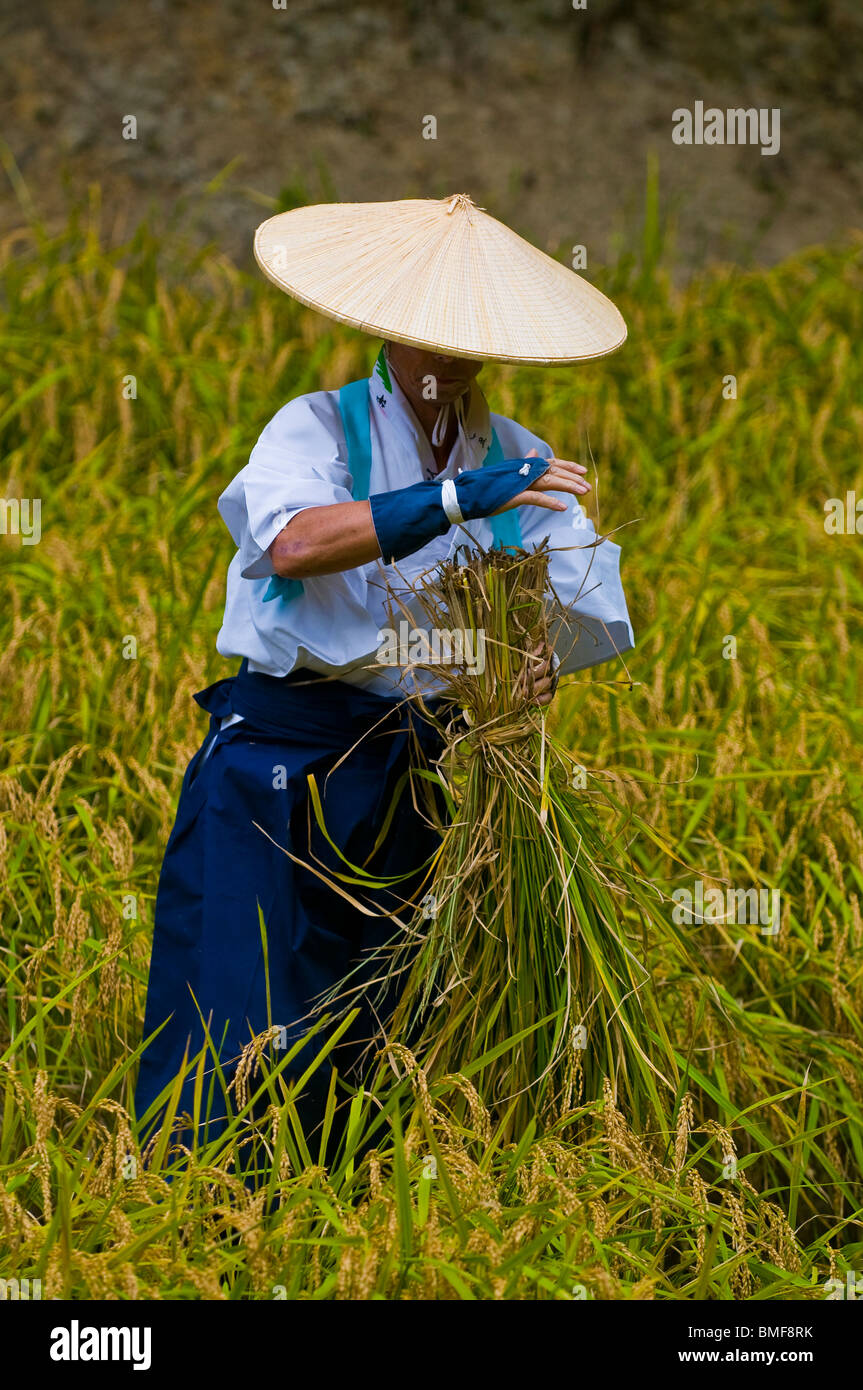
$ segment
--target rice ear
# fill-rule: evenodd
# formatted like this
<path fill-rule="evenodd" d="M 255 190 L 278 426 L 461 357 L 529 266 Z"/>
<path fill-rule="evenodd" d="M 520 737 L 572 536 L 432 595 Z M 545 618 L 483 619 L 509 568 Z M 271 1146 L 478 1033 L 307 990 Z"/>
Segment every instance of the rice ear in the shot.
<path fill-rule="evenodd" d="M 634 823 L 592 775 L 585 789 L 573 789 L 571 757 L 548 729 L 545 710 L 531 701 L 520 678 L 528 652 L 549 639 L 548 549 L 543 545 L 532 551 L 467 549 L 426 577 L 417 595 L 430 626 L 483 635 L 486 660 L 481 673 L 464 665 L 434 665 L 450 713 L 436 718 L 446 744 L 439 766 L 454 813 L 444 831 L 431 885 L 433 913 L 427 905 L 384 952 L 376 978 L 381 997 L 393 980 L 402 982 L 397 1010 L 377 1045 L 409 1048 L 430 1080 L 454 1073 L 469 1074 L 497 1124 L 503 1122 L 508 1139 L 517 1136 L 532 1119 L 555 1124 L 584 1102 L 599 1101 L 610 1079 L 635 1124 L 668 1132 L 680 1079 L 678 1059 L 663 1025 L 643 948 L 663 902 L 654 885 L 639 877 L 620 848 L 620 822 Z M 698 973 L 683 936 L 676 942 L 680 975 Z"/>

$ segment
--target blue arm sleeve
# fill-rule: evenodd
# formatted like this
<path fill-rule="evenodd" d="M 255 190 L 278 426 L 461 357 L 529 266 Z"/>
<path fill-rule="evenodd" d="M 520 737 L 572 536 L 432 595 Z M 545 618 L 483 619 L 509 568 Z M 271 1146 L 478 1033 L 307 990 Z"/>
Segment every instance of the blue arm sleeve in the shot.
<path fill-rule="evenodd" d="M 443 535 L 452 524 L 443 508 L 441 497 L 442 483 L 432 481 L 370 496 L 372 518 L 384 563 L 392 563 L 416 551 L 436 536 Z M 549 470 L 549 459 L 539 458 L 509 460 L 459 474 L 454 483 L 459 509 L 465 521 L 489 516 L 526 489 Z"/>

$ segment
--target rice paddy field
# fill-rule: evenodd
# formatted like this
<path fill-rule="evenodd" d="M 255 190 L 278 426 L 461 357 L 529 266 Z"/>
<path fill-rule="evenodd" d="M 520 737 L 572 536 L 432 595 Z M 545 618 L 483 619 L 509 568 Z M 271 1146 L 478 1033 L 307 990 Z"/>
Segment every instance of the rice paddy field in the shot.
<path fill-rule="evenodd" d="M 564 457 L 596 462 L 593 515 L 619 541 L 637 648 L 621 662 L 564 679 L 547 728 L 610 800 L 604 823 L 642 885 L 690 886 L 697 880 L 780 893 L 779 931 L 751 922 L 673 922 L 667 898 L 647 919 L 622 908 L 620 932 L 637 943 L 652 980 L 643 1051 L 664 1059 L 660 1104 L 641 1073 L 593 1067 L 556 1116 L 499 1115 L 481 1086 L 486 1059 L 430 1076 L 404 1051 L 392 1056 L 387 1089 L 354 1101 L 342 1140 L 302 1133 L 292 1091 L 263 1063 L 235 1093 L 235 1117 L 221 1139 L 182 1153 L 166 1127 L 141 1149 L 131 1111 L 158 871 L 184 769 L 207 727 L 191 695 L 231 670 L 214 650 L 232 544 L 214 505 L 266 422 L 285 399 L 365 374 L 379 346 L 301 308 L 208 249 L 190 251 L 145 229 L 114 247 L 95 196 L 58 237 L 28 224 L 0 244 L 0 475 L 3 498 L 41 499 L 41 538 L 0 535 L 0 906 L 0 1278 L 40 1280 L 46 1299 L 824 1300 L 826 1283 L 863 1269 L 863 913 L 861 641 L 863 538 L 825 527 L 825 504 L 859 485 L 863 416 L 863 247 L 859 241 L 808 249 L 769 270 L 712 266 L 680 289 L 667 276 L 654 217 L 639 249 L 597 278 L 629 323 L 627 346 L 608 360 L 568 369 L 484 369 L 491 408 L 520 419 Z M 254 1140 L 263 1178 L 256 1189 L 237 1173 Z"/>

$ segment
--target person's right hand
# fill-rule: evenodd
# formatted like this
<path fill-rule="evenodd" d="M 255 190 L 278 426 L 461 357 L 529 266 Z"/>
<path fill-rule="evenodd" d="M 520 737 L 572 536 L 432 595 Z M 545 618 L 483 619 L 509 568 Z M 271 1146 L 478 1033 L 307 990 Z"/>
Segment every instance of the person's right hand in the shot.
<path fill-rule="evenodd" d="M 584 476 L 587 472 L 586 466 L 571 461 L 561 460 L 553 457 L 547 472 L 533 483 L 531 488 L 517 495 L 492 515 L 498 515 L 522 505 L 533 505 L 560 511 L 566 510 L 568 505 L 565 501 L 546 495 L 555 492 L 563 492 L 578 497 L 589 492 L 592 488 Z M 525 458 L 538 457 L 538 452 L 534 447 Z"/>

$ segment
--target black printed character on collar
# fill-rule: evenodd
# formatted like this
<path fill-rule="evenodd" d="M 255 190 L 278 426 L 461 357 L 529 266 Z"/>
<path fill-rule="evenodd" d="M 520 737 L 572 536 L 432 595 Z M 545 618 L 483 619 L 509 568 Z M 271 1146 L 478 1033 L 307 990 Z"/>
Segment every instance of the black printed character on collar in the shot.
<path fill-rule="evenodd" d="M 381 395 L 376 398 L 377 402 L 382 409 L 384 409 L 386 404 L 386 397 L 383 395 Z"/>

